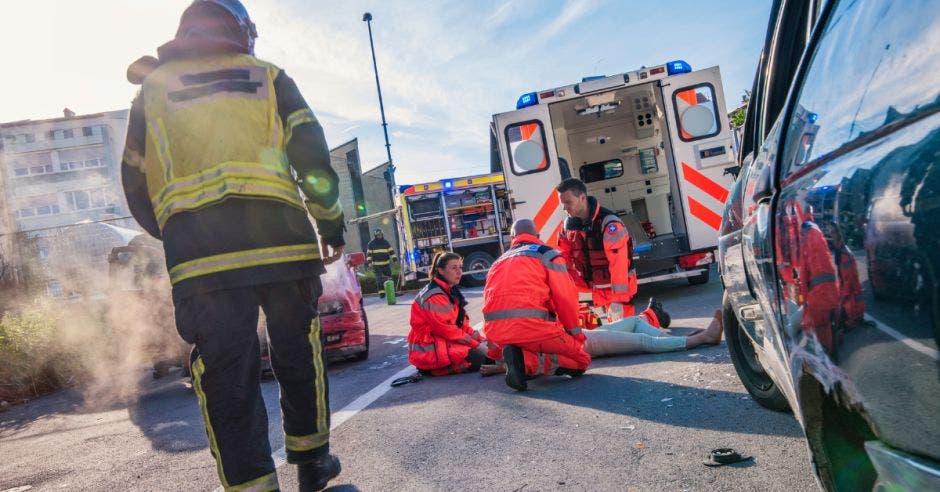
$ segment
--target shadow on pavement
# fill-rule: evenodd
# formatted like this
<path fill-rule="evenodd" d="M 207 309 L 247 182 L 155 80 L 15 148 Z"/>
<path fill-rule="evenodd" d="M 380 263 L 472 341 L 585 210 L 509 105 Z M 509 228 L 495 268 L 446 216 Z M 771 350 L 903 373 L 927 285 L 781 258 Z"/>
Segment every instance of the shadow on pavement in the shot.
<path fill-rule="evenodd" d="M 782 415 L 763 408 L 751 399 L 742 400 L 742 393 L 682 385 L 654 380 L 593 373 L 589 372 L 579 379 L 551 378 L 530 382 L 530 390 L 517 396 L 524 398 L 553 401 L 597 410 L 675 426 L 737 433 L 802 437 L 799 426 L 787 416 L 784 420 L 789 425 L 777 425 L 768 417 Z"/>

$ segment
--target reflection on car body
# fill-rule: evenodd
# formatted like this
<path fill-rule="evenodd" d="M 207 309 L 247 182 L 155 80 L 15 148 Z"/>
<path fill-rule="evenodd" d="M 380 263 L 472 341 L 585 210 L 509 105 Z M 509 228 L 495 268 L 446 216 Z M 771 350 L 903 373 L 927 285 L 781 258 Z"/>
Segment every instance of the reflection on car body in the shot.
<path fill-rule="evenodd" d="M 781 0 L 775 4 L 744 131 L 740 176 L 726 205 L 719 244 L 728 345 L 740 379 L 759 403 L 774 409 L 791 409 L 803 426 L 819 480 L 826 489 L 869 489 L 874 485 L 916 490 L 940 490 L 940 296 L 940 88 L 940 42 L 940 13 L 931 2 L 866 1 L 792 2 Z"/>

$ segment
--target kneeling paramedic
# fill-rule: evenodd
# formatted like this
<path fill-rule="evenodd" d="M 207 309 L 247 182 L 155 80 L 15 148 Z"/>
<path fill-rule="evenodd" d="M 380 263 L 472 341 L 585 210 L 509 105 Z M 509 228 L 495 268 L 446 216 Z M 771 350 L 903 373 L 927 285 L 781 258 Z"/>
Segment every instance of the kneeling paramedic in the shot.
<path fill-rule="evenodd" d="M 501 349 L 493 343 L 488 342 L 476 331 L 471 328 L 465 310 L 467 302 L 457 287 L 462 275 L 462 258 L 458 253 L 444 252 L 435 257 L 430 270 L 431 280 L 417 295 L 411 309 L 411 329 L 408 336 L 409 362 L 426 375 L 438 376 L 477 371 L 501 358 Z"/>
<path fill-rule="evenodd" d="M 131 108 L 122 172 L 125 193 L 132 215 L 148 233 L 162 240 L 170 276 L 178 331 L 184 340 L 195 345 L 191 358 L 193 380 L 220 481 L 226 490 L 277 490 L 279 485 L 268 437 L 268 420 L 260 389 L 260 350 L 257 332 L 259 306 L 266 314 L 273 369 L 279 383 L 287 462 L 297 464 L 300 491 L 319 490 L 340 473 L 340 461 L 329 453 L 330 414 L 326 368 L 317 304 L 325 265 L 342 257 L 344 217 L 338 203 L 338 179 L 331 166 L 323 130 L 292 80 L 281 69 L 252 56 L 256 29 L 238 0 L 197 0 L 184 11 L 175 39 L 158 48 L 158 57 L 141 77 L 143 85 Z M 325 244 L 323 259 L 308 211 L 312 214 Z"/>
<path fill-rule="evenodd" d="M 568 274 L 566 264 L 560 253 L 540 241 L 533 220 L 521 219 L 513 223 L 511 247 L 491 266 L 484 291 L 484 333 L 486 338 L 503 347 L 503 356 L 507 369 L 506 384 L 519 391 L 527 390 L 527 379 L 545 375 L 567 375 L 578 378 L 588 367 L 592 359 L 584 350 L 584 336 L 581 332 L 577 289 Z"/>

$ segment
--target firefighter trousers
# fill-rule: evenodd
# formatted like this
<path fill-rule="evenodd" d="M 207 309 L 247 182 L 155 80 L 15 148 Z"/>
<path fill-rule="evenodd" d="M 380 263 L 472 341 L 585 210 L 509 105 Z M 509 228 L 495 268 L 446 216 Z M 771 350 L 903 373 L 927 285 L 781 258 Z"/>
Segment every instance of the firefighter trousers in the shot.
<path fill-rule="evenodd" d="M 583 348 L 583 343 L 566 333 L 548 339 L 534 342 L 512 344 L 521 349 L 523 354 L 526 376 L 531 377 L 546 375 L 553 375 L 559 367 L 581 371 L 586 371 L 592 359 Z"/>
<path fill-rule="evenodd" d="M 316 306 L 323 288 L 318 277 L 306 279 L 209 292 L 176 300 L 177 330 L 185 340 L 196 345 L 191 356 L 193 385 L 198 398 L 212 454 L 215 458 L 220 479 L 226 489 L 267 489 L 278 485 L 268 437 L 268 421 L 260 386 L 260 344 L 257 332 L 260 306 L 266 316 L 272 368 L 279 385 L 287 461 L 291 463 L 304 463 L 328 453 L 330 416 L 326 368 L 320 323 Z"/>

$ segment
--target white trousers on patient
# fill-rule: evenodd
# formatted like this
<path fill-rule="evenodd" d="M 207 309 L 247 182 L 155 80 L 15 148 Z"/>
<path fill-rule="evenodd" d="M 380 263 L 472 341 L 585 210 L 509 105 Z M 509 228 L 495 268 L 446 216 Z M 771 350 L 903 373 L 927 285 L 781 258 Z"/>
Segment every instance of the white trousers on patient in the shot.
<path fill-rule="evenodd" d="M 597 357 L 643 353 L 656 353 L 682 350 L 686 349 L 686 337 L 669 335 L 651 325 L 642 317 L 632 316 L 609 324 L 603 325 L 593 330 L 584 330 L 586 338 L 585 349 L 592 357 Z"/>

